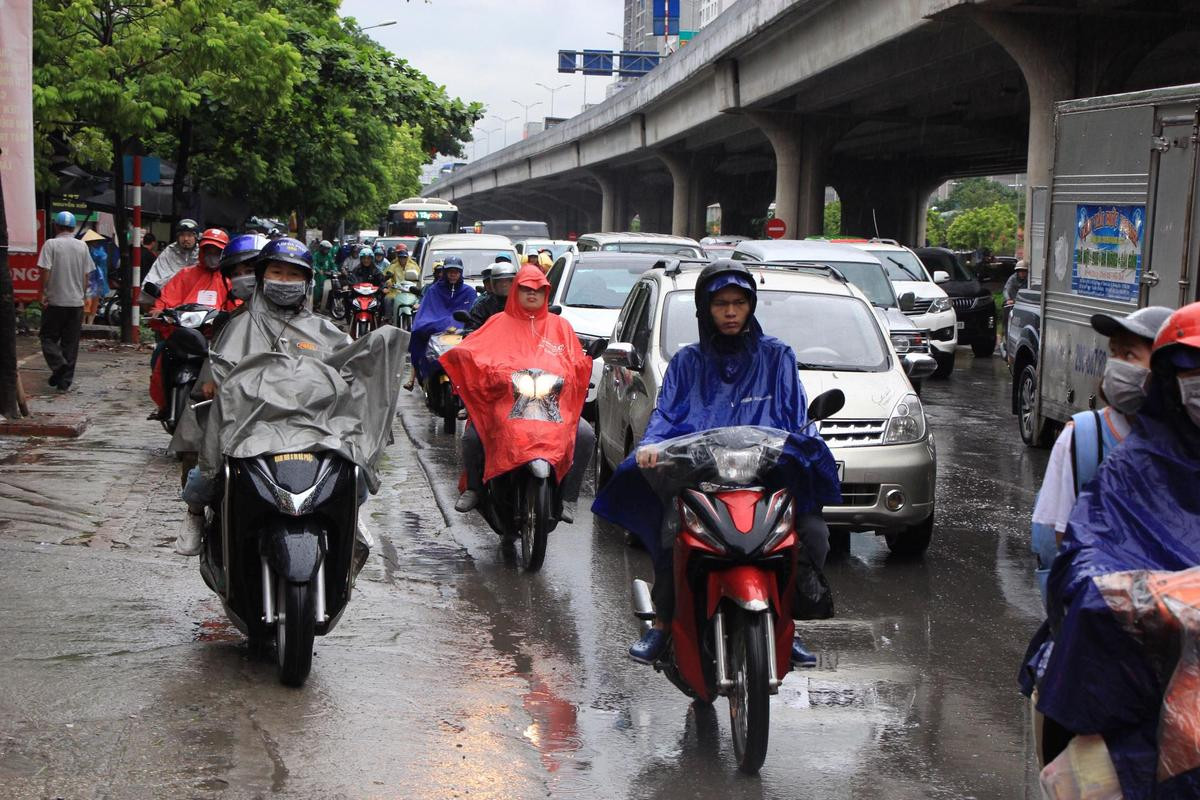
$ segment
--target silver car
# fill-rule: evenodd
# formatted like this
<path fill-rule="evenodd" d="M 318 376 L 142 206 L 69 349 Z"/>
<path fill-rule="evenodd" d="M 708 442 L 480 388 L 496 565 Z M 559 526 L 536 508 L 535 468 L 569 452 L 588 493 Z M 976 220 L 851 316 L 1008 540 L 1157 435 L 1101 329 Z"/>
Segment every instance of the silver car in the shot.
<path fill-rule="evenodd" d="M 809 398 L 836 387 L 844 392 L 847 404 L 839 413 L 820 423 L 820 431 L 837 459 L 844 503 L 823 509 L 828 524 L 844 530 L 872 530 L 885 536 L 892 552 L 915 554 L 925 551 L 933 532 L 936 459 L 933 435 L 907 373 L 924 377 L 937 366 L 927 354 L 898 355 L 866 297 L 837 273 L 822 265 L 747 265 L 759 280 L 756 316 L 766 333 L 787 342 L 797 354 L 800 380 Z M 636 282 L 620 313 L 604 358 L 603 372 L 598 386 L 597 467 L 599 481 L 607 480 L 615 466 L 632 451 L 644 433 L 671 356 L 698 337 L 693 296 L 700 265 L 673 265 L 649 270 Z"/>

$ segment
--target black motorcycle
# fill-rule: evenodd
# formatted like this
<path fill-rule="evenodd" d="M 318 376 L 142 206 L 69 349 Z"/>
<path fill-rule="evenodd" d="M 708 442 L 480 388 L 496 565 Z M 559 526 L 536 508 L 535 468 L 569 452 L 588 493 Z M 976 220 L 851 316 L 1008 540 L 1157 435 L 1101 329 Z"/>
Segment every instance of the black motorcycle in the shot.
<path fill-rule="evenodd" d="M 462 342 L 464 334 L 457 331 L 449 330 L 434 335 L 430 338 L 427 348 L 427 355 L 430 362 L 430 372 L 422 383 L 422 387 L 428 409 L 442 420 L 443 433 L 452 434 L 456 431 L 458 413 L 462 406 L 461 399 L 457 396 L 449 379 L 437 359 Z"/>
<path fill-rule="evenodd" d="M 333 452 L 286 453 L 243 459 L 227 458 L 224 464 L 222 494 L 199 561 L 203 581 L 219 596 L 230 620 L 255 643 L 264 645 L 274 638 L 280 680 L 284 685 L 302 686 L 310 671 L 315 636 L 331 632 L 347 606 L 357 573 L 368 555 L 368 548 L 356 539 L 360 469 Z"/>
<path fill-rule="evenodd" d="M 163 361 L 160 375 L 165 403 L 163 408 L 156 416 L 168 433 L 174 433 L 204 362 L 208 355 L 209 343 L 219 311 L 209 306 L 198 304 L 187 304 L 163 310 L 160 316 L 150 321 L 151 326 L 164 340 L 165 346 L 159 356 Z"/>

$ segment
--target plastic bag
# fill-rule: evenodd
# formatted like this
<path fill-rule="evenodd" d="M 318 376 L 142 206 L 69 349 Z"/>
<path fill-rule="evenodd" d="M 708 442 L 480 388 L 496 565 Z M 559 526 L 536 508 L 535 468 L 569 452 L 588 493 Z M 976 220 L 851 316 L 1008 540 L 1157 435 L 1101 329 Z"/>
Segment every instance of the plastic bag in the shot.
<path fill-rule="evenodd" d="M 1074 737 L 1064 751 L 1041 771 L 1039 779 L 1043 797 L 1047 800 L 1122 800 L 1123 796 L 1120 783 L 1103 737 L 1096 735 Z"/>

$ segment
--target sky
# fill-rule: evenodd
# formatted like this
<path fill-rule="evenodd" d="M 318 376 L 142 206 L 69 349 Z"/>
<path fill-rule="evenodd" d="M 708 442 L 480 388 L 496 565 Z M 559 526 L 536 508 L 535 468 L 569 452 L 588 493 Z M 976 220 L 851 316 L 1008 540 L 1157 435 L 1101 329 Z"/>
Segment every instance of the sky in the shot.
<path fill-rule="evenodd" d="M 503 118 L 513 118 L 507 124 L 507 142 L 519 141 L 526 113 L 514 100 L 524 104 L 541 102 L 528 110 L 530 121 L 550 115 L 550 92 L 536 84 L 567 87 L 554 93 L 554 116 L 567 117 L 578 114 L 584 101 L 584 76 L 557 73 L 557 50 L 621 49 L 619 34 L 622 28 L 623 0 L 407 0 L 343 0 L 341 15 L 355 18 L 361 27 L 395 19 L 397 24 L 365 32 L 430 77 L 437 84 L 444 85 L 450 95 L 485 104 L 487 111 L 475 130 L 476 144 L 466 143 L 467 160 L 487 154 L 502 148 L 505 138 Z M 587 77 L 587 102 L 599 102 L 612 78 Z M 479 129 L 496 131 L 490 136 Z"/>

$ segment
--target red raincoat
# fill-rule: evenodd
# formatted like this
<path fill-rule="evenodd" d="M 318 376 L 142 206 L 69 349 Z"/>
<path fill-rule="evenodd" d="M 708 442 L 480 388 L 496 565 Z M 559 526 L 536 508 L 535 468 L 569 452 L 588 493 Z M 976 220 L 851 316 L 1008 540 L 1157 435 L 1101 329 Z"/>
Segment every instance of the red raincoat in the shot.
<path fill-rule="evenodd" d="M 173 276 L 162 289 L 160 297 L 153 303 L 152 313 L 190 303 L 197 303 L 223 310 L 231 310 L 241 303 L 228 294 L 229 283 L 219 270 L 208 269 L 202 265 L 194 265 L 183 269 Z"/>
<path fill-rule="evenodd" d="M 461 397 L 481 439 L 485 453 L 485 482 L 519 467 L 538 457 L 551 463 L 560 482 L 572 465 L 576 429 L 586 396 L 592 361 L 583 351 L 571 324 L 543 306 L 534 314 L 523 310 L 518 303 L 519 287 L 550 287 L 541 269 L 526 264 L 519 271 L 502 314 L 496 314 L 460 344 L 441 357 L 440 362 Z"/>

